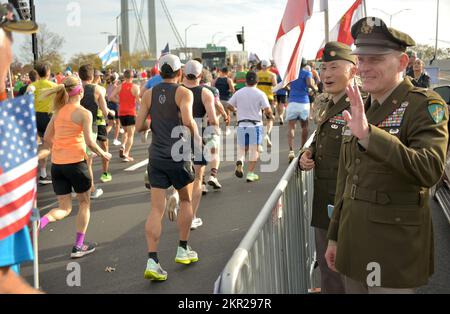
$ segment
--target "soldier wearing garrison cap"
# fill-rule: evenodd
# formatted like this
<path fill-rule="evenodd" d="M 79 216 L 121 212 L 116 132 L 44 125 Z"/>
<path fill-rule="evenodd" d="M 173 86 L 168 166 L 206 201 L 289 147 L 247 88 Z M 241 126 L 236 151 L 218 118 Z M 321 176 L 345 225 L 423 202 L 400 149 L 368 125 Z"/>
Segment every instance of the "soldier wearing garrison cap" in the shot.
<path fill-rule="evenodd" d="M 301 169 L 306 170 L 315 169 L 313 207 L 312 220 L 311 224 L 315 229 L 316 247 L 319 266 L 321 273 L 321 293 L 344 293 L 344 288 L 339 274 L 330 270 L 327 265 L 325 258 L 325 253 L 328 241 L 327 236 L 327 231 L 330 221 L 327 207 L 334 204 L 338 163 L 342 138 L 342 132 L 345 122 L 341 113 L 350 107 L 350 103 L 345 93 L 345 88 L 352 83 L 356 72 L 356 57 L 351 54 L 351 48 L 343 43 L 335 42 L 330 42 L 325 45 L 323 55 L 320 75 L 324 86 L 326 101 L 325 108 L 319 115 L 319 121 L 315 137 L 310 147 L 302 151 L 299 163 Z"/>
<path fill-rule="evenodd" d="M 448 109 L 441 97 L 433 91 L 414 87 L 408 79 L 402 76 L 409 60 L 405 49 L 416 44 L 409 35 L 389 27 L 380 19 L 370 17 L 359 20 L 352 28 L 356 48 L 352 53 L 358 57 L 358 72 L 362 81 L 362 89 L 370 95 L 364 104 L 358 88 L 351 86 L 346 89 L 351 105 L 351 113 L 345 110 L 344 117 L 347 124 L 344 130 L 340 157 L 334 210 L 328 232 L 329 242 L 326 257 L 329 267 L 343 275 L 346 293 L 414 293 L 416 288 L 426 284 L 434 269 L 434 248 L 431 215 L 429 204 L 429 189 L 439 181 L 443 173 L 448 139 Z"/>

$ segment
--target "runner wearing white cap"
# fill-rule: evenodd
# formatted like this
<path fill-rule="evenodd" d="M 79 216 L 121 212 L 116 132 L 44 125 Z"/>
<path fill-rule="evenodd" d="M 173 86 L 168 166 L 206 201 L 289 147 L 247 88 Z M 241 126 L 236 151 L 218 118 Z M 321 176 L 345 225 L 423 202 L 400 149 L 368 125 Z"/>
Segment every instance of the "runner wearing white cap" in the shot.
<path fill-rule="evenodd" d="M 204 138 L 214 137 L 220 135 L 219 123 L 216 115 L 214 101 L 214 96 L 210 90 L 200 85 L 203 67 L 202 64 L 195 60 L 191 60 L 185 65 L 184 72 L 185 75 L 182 84 L 192 92 L 194 96 L 193 109 L 193 118 L 195 119 L 199 132 L 201 129 Z M 195 178 L 193 190 L 193 219 L 191 229 L 195 229 L 203 224 L 202 220 L 196 216 L 202 195 L 202 184 L 205 167 L 210 159 L 209 156 L 204 156 L 205 150 L 203 146 L 200 150 L 194 152 L 194 162 Z M 207 115 L 209 127 L 204 132 L 203 123 L 203 118 Z M 211 182 L 220 186 L 217 179 Z"/>
<path fill-rule="evenodd" d="M 157 252 L 162 230 L 162 219 L 164 214 L 166 199 L 166 190 L 172 186 L 178 191 L 180 202 L 180 208 L 177 221 L 180 241 L 174 262 L 187 265 L 198 261 L 198 254 L 187 245 L 193 216 L 192 211 L 192 188 L 195 177 L 192 164 L 191 155 L 192 151 L 189 138 L 194 138 L 195 144 L 200 146 L 202 141 L 200 137 L 192 114 L 193 100 L 193 93 L 186 88 L 177 84 L 182 75 L 181 70 L 182 64 L 176 55 L 167 54 L 160 59 L 161 75 L 164 81 L 143 94 L 142 104 L 136 122 L 138 132 L 146 131 L 149 127 L 147 120 L 149 114 L 152 118 L 151 128 L 152 132 L 152 142 L 149 149 L 149 163 L 147 168 L 151 189 L 151 210 L 145 227 L 149 254 L 144 277 L 151 280 L 162 281 L 167 280 L 167 273 L 160 265 Z M 176 133 L 176 138 L 172 135 Z"/>

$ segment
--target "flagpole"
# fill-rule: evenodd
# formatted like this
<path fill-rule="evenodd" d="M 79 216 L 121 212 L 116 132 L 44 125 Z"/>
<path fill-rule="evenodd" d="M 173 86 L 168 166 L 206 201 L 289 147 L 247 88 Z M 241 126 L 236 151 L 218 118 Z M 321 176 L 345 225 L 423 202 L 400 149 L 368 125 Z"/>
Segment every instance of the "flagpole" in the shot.
<path fill-rule="evenodd" d="M 9 78 L 10 90 L 10 94 L 11 98 L 14 98 L 14 92 L 12 82 L 12 78 L 11 69 L 10 67 L 8 72 Z"/>
<path fill-rule="evenodd" d="M 329 41 L 329 11 L 328 0 L 324 0 L 323 4 L 324 4 L 323 8 L 324 10 L 325 28 L 325 43 L 328 43 Z"/>
<path fill-rule="evenodd" d="M 39 251 L 38 244 L 38 221 L 40 217 L 39 216 L 39 211 L 37 207 L 37 202 L 35 198 L 34 202 L 34 206 L 32 214 L 32 230 L 33 240 L 32 238 L 33 244 L 34 258 L 33 262 L 34 284 L 34 288 L 38 290 L 40 289 L 39 282 L 39 268 L 38 249 Z"/>
<path fill-rule="evenodd" d="M 367 17 L 367 11 L 366 0 L 362 0 L 363 6 L 363 13 L 364 17 Z"/>
<path fill-rule="evenodd" d="M 116 42 L 118 43 L 118 44 L 117 45 L 118 54 L 119 58 L 119 75 L 122 71 L 121 70 L 121 55 L 120 46 L 120 42 L 119 44 L 118 42 L 118 37 Z"/>

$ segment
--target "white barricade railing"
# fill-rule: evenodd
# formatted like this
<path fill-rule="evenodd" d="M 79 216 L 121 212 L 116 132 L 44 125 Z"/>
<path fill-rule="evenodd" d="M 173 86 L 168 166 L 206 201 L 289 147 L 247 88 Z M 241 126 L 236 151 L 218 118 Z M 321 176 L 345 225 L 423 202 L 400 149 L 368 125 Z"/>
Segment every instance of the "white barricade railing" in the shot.
<path fill-rule="evenodd" d="M 315 262 L 315 252 L 314 231 L 310 226 L 313 195 L 313 172 L 303 172 L 298 170 L 298 157 L 292 162 L 259 214 L 220 275 L 215 284 L 214 293 L 226 294 L 248 293 L 252 294 L 261 293 L 308 293 L 309 289 L 313 289 L 315 280 L 313 273 Z M 314 134 L 312 135 L 306 146 L 312 141 Z"/>

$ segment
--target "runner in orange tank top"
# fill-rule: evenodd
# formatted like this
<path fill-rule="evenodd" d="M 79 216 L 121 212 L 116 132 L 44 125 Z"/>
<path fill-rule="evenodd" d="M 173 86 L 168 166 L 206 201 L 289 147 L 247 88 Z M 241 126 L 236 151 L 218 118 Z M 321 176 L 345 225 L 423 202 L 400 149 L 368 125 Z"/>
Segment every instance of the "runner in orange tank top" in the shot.
<path fill-rule="evenodd" d="M 44 158 L 52 152 L 52 166 L 51 171 L 53 188 L 58 200 L 59 206 L 51 211 L 40 219 L 40 230 L 44 229 L 49 223 L 61 220 L 70 215 L 72 208 L 72 200 L 71 195 L 72 189 L 76 192 L 79 202 L 79 210 L 76 221 L 76 228 L 77 232 L 75 242 L 71 254 L 71 258 L 80 258 L 95 251 L 95 245 L 83 242 L 85 237 L 90 217 L 90 191 L 92 183 L 87 164 L 86 145 L 95 153 L 109 160 L 112 156 L 100 148 L 92 137 L 92 114 L 80 105 L 80 101 L 83 96 L 83 87 L 76 77 L 68 77 L 59 86 L 44 91 L 41 97 L 49 97 L 55 94 L 53 108 L 54 114 L 46 130 L 44 137 L 44 142 L 38 158 Z"/>

